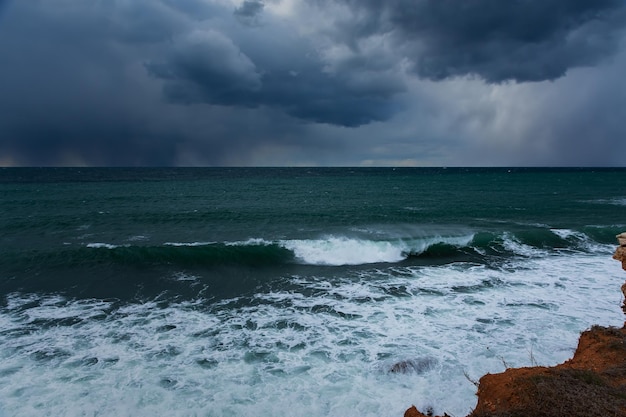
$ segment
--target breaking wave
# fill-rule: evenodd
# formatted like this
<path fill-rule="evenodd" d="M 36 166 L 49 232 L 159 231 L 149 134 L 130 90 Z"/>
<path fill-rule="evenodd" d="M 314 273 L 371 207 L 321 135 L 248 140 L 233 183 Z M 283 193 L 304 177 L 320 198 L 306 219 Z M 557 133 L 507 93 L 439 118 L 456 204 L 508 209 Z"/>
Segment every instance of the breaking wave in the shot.
<path fill-rule="evenodd" d="M 509 232 L 488 232 L 466 233 L 458 235 L 369 239 L 342 235 L 332 235 L 311 239 L 268 240 L 259 238 L 230 242 L 201 241 L 197 242 L 166 242 L 158 245 L 140 244 L 93 242 L 80 245 L 65 245 L 55 251 L 34 251 L 22 260 L 27 265 L 35 259 L 43 266 L 76 266 L 106 263 L 112 265 L 143 266 L 155 266 L 170 265 L 184 267 L 207 267 L 220 266 L 265 267 L 294 264 L 320 266 L 362 265 L 380 263 L 396 263 L 419 258 L 450 260 L 468 260 L 468 256 L 480 263 L 494 258 L 521 257 L 528 258 L 543 257 L 555 252 L 569 251 L 592 253 L 602 253 L 611 251 L 611 246 L 600 243 L 584 232 L 565 229 L 552 229 L 546 228 L 529 231 Z M 16 269 L 20 267 L 20 260 L 14 263 Z"/>

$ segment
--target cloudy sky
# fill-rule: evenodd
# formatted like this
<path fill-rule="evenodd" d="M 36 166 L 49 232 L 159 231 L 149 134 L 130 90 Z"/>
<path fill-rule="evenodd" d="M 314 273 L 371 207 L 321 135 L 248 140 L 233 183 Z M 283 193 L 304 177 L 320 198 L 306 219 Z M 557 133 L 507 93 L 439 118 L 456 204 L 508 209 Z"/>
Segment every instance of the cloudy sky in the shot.
<path fill-rule="evenodd" d="M 0 0 L 0 166 L 24 165 L 167 166 L 273 165 L 375 166 L 626 166 L 626 0 L 28 0 Z"/>

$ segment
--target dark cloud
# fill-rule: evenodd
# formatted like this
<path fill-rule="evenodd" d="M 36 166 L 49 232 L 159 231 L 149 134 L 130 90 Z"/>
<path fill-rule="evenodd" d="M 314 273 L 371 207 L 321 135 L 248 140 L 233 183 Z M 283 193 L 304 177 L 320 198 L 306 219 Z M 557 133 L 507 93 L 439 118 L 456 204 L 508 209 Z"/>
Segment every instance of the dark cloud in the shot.
<path fill-rule="evenodd" d="M 311 8 L 311 3 L 247 0 L 236 9 L 229 3 L 207 0 L 66 1 L 62 0 L 0 2 L 0 165 L 230 165 L 357 164 L 524 165 L 622 165 L 625 91 L 621 87 L 626 58 L 623 48 L 623 3 L 608 0 L 559 2 L 522 0 L 511 2 L 428 0 L 310 0 L 327 7 Z M 622 49 L 613 55 L 620 36 Z M 498 83 L 512 78 L 520 83 Z M 522 83 L 547 79 L 555 82 Z"/>
<path fill-rule="evenodd" d="M 279 72 L 265 73 L 261 79 L 261 88 L 245 82 L 249 80 L 227 80 L 231 83 L 219 83 L 219 77 L 210 76 L 198 68 L 190 72 L 194 76 L 189 78 L 168 78 L 173 73 L 164 70 L 152 72 L 158 76 L 168 75 L 164 89 L 164 93 L 167 99 L 174 103 L 192 104 L 204 103 L 252 108 L 265 107 L 277 108 L 294 117 L 304 121 L 326 123 L 342 126 L 353 127 L 367 124 L 373 121 L 386 119 L 399 110 L 392 105 L 385 96 L 390 92 L 370 94 L 365 91 L 350 91 L 349 86 L 341 78 L 333 78 L 323 72 L 314 70 L 299 73 Z"/>
<path fill-rule="evenodd" d="M 184 19 L 161 3 L 136 1 L 113 9 L 102 8 L 104 3 L 12 2 L 6 9 L 6 19 L 0 23 L 0 54 L 3 58 L 0 74 L 0 159 L 3 164 L 42 165 L 175 165 L 180 143 L 194 141 L 193 134 L 184 128 L 193 121 L 160 101 L 160 86 L 147 75 L 141 63 L 158 49 L 159 42 L 168 38 L 167 34 L 182 28 Z M 146 23 L 132 25 L 140 3 L 144 6 Z M 208 163 L 218 161 L 211 155 L 202 158 Z M 153 25 L 162 29 L 161 34 Z"/>
<path fill-rule="evenodd" d="M 258 18 L 264 8 L 264 3 L 260 1 L 256 0 L 245 0 L 240 7 L 236 8 L 234 12 L 234 16 L 242 22 L 242 23 L 252 25 L 258 24 L 259 21 Z"/>
<path fill-rule="evenodd" d="M 14 163 L 38 166 L 61 165 L 129 166 L 170 166 L 174 161 L 173 157 L 176 153 L 176 137 L 166 132 L 151 132 L 143 129 L 137 124 L 124 124 L 116 120 L 114 124 L 109 123 L 113 120 L 109 117 L 105 120 L 72 120 L 70 124 L 60 125 L 56 123 L 38 123 L 31 126 L 23 125 L 3 133 L 13 138 L 5 138 L 0 145 L 0 153 L 5 156 L 10 155 Z"/>
<path fill-rule="evenodd" d="M 209 102 L 228 104 L 234 104 L 241 101 L 240 97 L 245 96 L 259 89 L 261 85 L 260 76 L 253 62 L 227 37 L 216 31 L 195 31 L 178 39 L 169 59 L 165 64 L 147 64 L 147 68 L 154 76 L 170 81 L 168 88 L 168 97 L 176 101 L 190 102 L 201 101 L 205 96 Z"/>
<path fill-rule="evenodd" d="M 245 27 L 243 35 L 236 32 L 241 26 L 233 19 L 232 8 L 204 8 L 200 1 L 137 1 L 129 3 L 87 2 L 13 2 L 7 9 L 7 19 L 0 24 L 0 53 L 3 57 L 0 75 L 0 163 L 30 165 L 105 165 L 246 164 L 258 149 L 306 149 L 309 156 L 326 147 L 323 137 L 311 141 L 303 131 L 306 122 L 317 121 L 345 126 L 355 126 L 388 117 L 394 109 L 386 98 L 401 90 L 396 82 L 382 82 L 371 74 L 361 74 L 360 79 L 327 73 L 313 48 L 302 41 L 296 45 L 283 33 L 284 27 L 256 33 Z"/>
<path fill-rule="evenodd" d="M 422 77 L 437 80 L 458 76 L 475 75 L 489 82 L 514 80 L 519 82 L 549 80 L 561 77 L 571 68 L 594 65 L 615 52 L 621 32 L 626 25 L 626 3 L 622 0 L 516 0 L 512 1 L 490 0 L 336 0 L 357 11 L 352 19 L 342 22 L 343 36 L 347 43 L 354 44 L 354 36 L 369 36 L 376 33 L 394 33 L 398 47 L 412 60 L 414 71 Z M 330 0 L 318 0 L 318 4 L 328 5 Z"/>
<path fill-rule="evenodd" d="M 622 109 L 626 109 L 626 86 L 621 81 L 626 63 L 626 55 L 622 51 L 611 65 L 604 68 L 599 72 L 581 71 L 565 79 L 546 94 L 541 102 L 528 102 L 528 107 L 535 107 L 533 117 L 525 122 L 526 126 L 523 136 L 519 140 L 518 158 L 523 158 L 526 164 L 546 165 L 558 160 L 560 164 L 572 166 L 625 166 L 626 143 L 623 139 L 626 132 L 623 122 L 624 114 Z"/>
<path fill-rule="evenodd" d="M 264 107 L 277 108 L 296 118 L 308 121 L 352 127 L 387 119 L 399 109 L 388 99 L 405 89 L 403 83 L 389 75 L 389 67 L 374 63 L 368 67 L 359 62 L 346 63 L 341 71 L 329 71 L 312 46 L 300 39 L 287 44 L 275 43 L 273 37 L 254 39 L 253 47 L 244 41 L 240 44 L 250 50 L 250 57 L 230 39 L 218 32 L 210 30 L 186 35 L 174 41 L 164 61 L 147 63 L 148 71 L 154 76 L 165 81 L 164 95 L 170 102 L 187 104 L 204 103 L 251 108 Z M 353 70 L 345 70 L 346 66 Z"/>
<path fill-rule="evenodd" d="M 171 10 L 183 13 L 189 17 L 198 20 L 210 19 L 211 17 L 220 16 L 222 13 L 222 7 L 215 3 L 210 1 L 200 0 L 157 0 L 149 2 L 152 4 L 160 2 L 170 8 Z"/>

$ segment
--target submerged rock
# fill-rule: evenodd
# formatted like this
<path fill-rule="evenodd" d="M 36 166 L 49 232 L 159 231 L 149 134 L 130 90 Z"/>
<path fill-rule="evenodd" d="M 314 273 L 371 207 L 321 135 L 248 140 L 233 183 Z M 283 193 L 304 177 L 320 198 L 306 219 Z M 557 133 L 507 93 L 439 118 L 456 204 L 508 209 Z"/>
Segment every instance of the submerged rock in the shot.
<path fill-rule="evenodd" d="M 420 374 L 428 371 L 432 369 L 436 365 L 437 361 L 433 358 L 417 358 L 419 359 L 406 360 L 398 362 L 391 366 L 389 370 L 390 373 L 402 373 L 400 374 L 415 373 Z"/>

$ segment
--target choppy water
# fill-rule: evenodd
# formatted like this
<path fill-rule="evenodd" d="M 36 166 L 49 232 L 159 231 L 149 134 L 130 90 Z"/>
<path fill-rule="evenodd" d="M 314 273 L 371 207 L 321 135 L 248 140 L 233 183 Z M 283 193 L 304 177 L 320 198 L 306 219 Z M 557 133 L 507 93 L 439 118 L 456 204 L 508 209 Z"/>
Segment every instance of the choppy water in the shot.
<path fill-rule="evenodd" d="M 282 169 L 7 169 L 0 172 L 0 296 L 0 415 L 5 416 L 305 416 L 399 416 L 412 404 L 461 417 L 475 405 L 475 387 L 466 379 L 504 370 L 505 366 L 552 365 L 571 357 L 580 332 L 592 324 L 621 325 L 619 286 L 624 279 L 619 263 L 611 259 L 616 234 L 626 229 L 626 170 L 446 169 Z M 404 360 L 406 372 L 390 372 L 394 365 Z"/>

